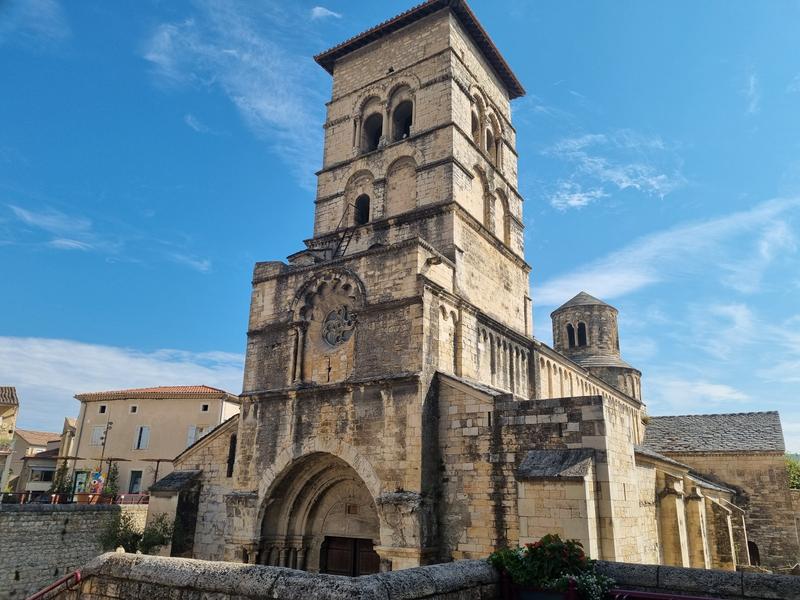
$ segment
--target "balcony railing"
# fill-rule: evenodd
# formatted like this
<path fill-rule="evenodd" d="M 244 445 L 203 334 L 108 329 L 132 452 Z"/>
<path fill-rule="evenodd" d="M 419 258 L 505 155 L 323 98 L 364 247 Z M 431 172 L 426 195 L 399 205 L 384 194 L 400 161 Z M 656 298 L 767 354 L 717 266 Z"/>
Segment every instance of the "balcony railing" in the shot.
<path fill-rule="evenodd" d="M 74 503 L 81 504 L 149 504 L 149 494 L 131 494 L 109 495 L 83 493 L 67 494 L 61 494 L 46 492 L 23 492 L 19 493 L 0 493 L 0 511 L 3 505 L 36 504 L 70 504 Z"/>

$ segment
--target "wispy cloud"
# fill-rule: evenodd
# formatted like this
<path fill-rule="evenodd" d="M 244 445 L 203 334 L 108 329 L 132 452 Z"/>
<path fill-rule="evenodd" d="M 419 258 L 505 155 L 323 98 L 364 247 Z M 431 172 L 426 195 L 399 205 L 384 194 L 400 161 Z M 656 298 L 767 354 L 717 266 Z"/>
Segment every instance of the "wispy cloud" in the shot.
<path fill-rule="evenodd" d="M 780 199 L 762 203 L 753 208 L 716 219 L 682 225 L 642 237 L 616 251 L 560 276 L 545 281 L 536 287 L 533 296 L 539 305 L 555 305 L 565 301 L 580 291 L 585 290 L 603 299 L 613 299 L 654 284 L 672 279 L 682 274 L 707 272 L 727 260 L 728 266 L 719 274 L 724 283 L 730 282 L 731 266 L 730 256 L 742 242 L 741 236 L 765 231 L 781 222 L 782 215 L 800 210 L 800 199 Z M 770 250 L 761 256 L 757 268 L 764 269 L 768 264 L 768 258 L 776 256 L 771 245 Z M 730 241 L 738 244 L 732 248 L 726 246 Z M 787 248 L 786 242 L 781 242 L 783 248 Z"/>
<path fill-rule="evenodd" d="M 746 108 L 746 112 L 751 115 L 758 113 L 760 109 L 761 94 L 759 78 L 756 72 L 751 72 L 748 76 L 745 87 L 743 91 L 747 104 Z"/>
<path fill-rule="evenodd" d="M 77 416 L 78 404 L 72 397 L 81 392 L 161 385 L 209 385 L 237 393 L 241 390 L 243 356 L 239 354 L 222 352 L 199 353 L 167 349 L 145 352 L 129 348 L 84 343 L 72 340 L 40 338 L 0 337 L 0 380 L 6 385 L 16 386 L 21 399 L 21 413 L 18 426 L 39 429 L 60 430 L 64 416 Z"/>
<path fill-rule="evenodd" d="M 159 239 L 147 232 L 116 222 L 103 222 L 98 226 L 87 216 L 68 214 L 50 207 L 34 209 L 11 204 L 7 207 L 14 218 L 5 223 L 0 213 L 0 234 L 7 238 L 0 243 L 24 245 L 34 248 L 45 248 L 62 251 L 91 251 L 105 256 L 108 262 L 160 262 L 169 261 L 203 273 L 210 272 L 212 265 L 211 259 L 195 256 L 191 251 L 191 237 L 178 235 L 178 231 L 173 231 L 170 240 Z"/>
<path fill-rule="evenodd" d="M 184 117 L 184 123 L 190 128 L 199 133 L 211 133 L 210 128 L 200 121 L 198 118 L 191 114 L 187 113 Z"/>
<path fill-rule="evenodd" d="M 800 93 L 800 73 L 793 78 L 787 86 L 786 91 L 789 93 Z"/>
<path fill-rule="evenodd" d="M 698 407 L 703 407 L 699 412 L 710 412 L 717 411 L 724 407 L 724 411 L 731 411 L 731 405 L 746 403 L 751 398 L 744 392 L 727 384 L 710 381 L 705 379 L 683 378 L 673 373 L 649 374 L 645 381 L 648 404 L 653 414 L 682 414 L 698 412 Z"/>
<path fill-rule="evenodd" d="M 316 20 L 328 18 L 340 18 L 343 16 L 341 14 L 333 11 L 321 6 L 314 6 L 310 12 L 310 16 L 312 20 Z"/>
<path fill-rule="evenodd" d="M 189 267 L 197 271 L 204 273 L 211 271 L 212 264 L 209 259 L 195 257 L 179 253 L 171 253 L 170 258 L 175 262 Z"/>
<path fill-rule="evenodd" d="M 297 31 L 308 18 L 276 3 L 221 2 L 208 0 L 199 4 L 199 10 L 193 18 L 157 26 L 145 43 L 143 55 L 151 64 L 157 80 L 167 86 L 196 86 L 219 90 L 232 102 L 251 131 L 266 143 L 271 150 L 288 165 L 297 179 L 308 189 L 314 189 L 313 173 L 318 167 L 321 154 L 321 138 L 318 127 L 323 121 L 324 98 L 315 86 L 316 77 L 320 77 L 305 54 L 293 53 L 290 49 L 297 39 Z"/>
<path fill-rule="evenodd" d="M 551 204 L 557 209 L 580 208 L 598 199 L 610 196 L 612 191 L 634 190 L 649 196 L 662 198 L 686 182 L 677 166 L 667 170 L 658 166 L 669 154 L 663 141 L 658 137 L 648 137 L 630 130 L 620 130 L 610 134 L 590 134 L 562 139 L 545 150 L 544 154 L 564 161 L 573 169 L 568 178 L 557 181 L 549 198 Z"/>
<path fill-rule="evenodd" d="M 31 47 L 42 48 L 59 43 L 70 37 L 71 30 L 61 5 L 57 0 L 5 0 L 0 3 L 0 45 L 5 42 L 14 41 Z"/>
<path fill-rule="evenodd" d="M 609 196 L 606 192 L 598 188 L 584 190 L 580 184 L 572 181 L 560 181 L 556 190 L 550 198 L 550 202 L 553 207 L 562 210 L 570 208 L 580 208 L 589 204 L 594 201 Z"/>

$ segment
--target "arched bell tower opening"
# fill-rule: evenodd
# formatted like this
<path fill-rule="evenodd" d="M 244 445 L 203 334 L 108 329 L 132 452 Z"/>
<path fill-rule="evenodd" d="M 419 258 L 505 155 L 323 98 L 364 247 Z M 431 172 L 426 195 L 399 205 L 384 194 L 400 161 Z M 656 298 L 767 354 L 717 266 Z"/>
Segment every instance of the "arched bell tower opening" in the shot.
<path fill-rule="evenodd" d="M 267 565 L 282 566 L 316 572 L 355 576 L 379 572 L 380 560 L 374 549 L 380 542 L 380 526 L 376 505 L 366 485 L 354 468 L 340 458 L 326 452 L 315 452 L 295 460 L 273 486 L 264 502 L 258 563 Z"/>

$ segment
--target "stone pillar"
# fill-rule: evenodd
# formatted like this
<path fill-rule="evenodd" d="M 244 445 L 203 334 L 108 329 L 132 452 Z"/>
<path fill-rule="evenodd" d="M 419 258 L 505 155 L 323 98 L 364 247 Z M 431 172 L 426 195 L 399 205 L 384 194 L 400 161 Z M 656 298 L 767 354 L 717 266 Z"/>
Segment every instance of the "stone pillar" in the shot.
<path fill-rule="evenodd" d="M 711 568 L 710 561 L 710 552 L 707 533 L 705 503 L 705 498 L 697 487 L 693 487 L 690 495 L 685 497 L 686 524 L 689 552 L 690 567 L 705 569 Z"/>
<path fill-rule="evenodd" d="M 730 510 L 716 502 L 706 498 L 706 511 L 709 516 L 708 520 L 712 568 L 721 569 L 736 570 L 736 560 Z"/>
<path fill-rule="evenodd" d="M 257 526 L 258 498 L 256 492 L 235 492 L 225 496 L 226 512 L 225 543 L 223 554 L 223 560 L 230 562 L 244 562 L 246 557 L 248 562 L 255 561 L 260 542 L 259 526 Z"/>
<path fill-rule="evenodd" d="M 658 478 L 664 485 L 658 495 L 658 521 L 660 542 L 662 554 L 662 562 L 666 565 L 688 567 L 690 562 L 688 548 L 686 528 L 686 519 L 684 503 L 683 482 L 665 473 L 660 473 Z"/>
<path fill-rule="evenodd" d="M 382 148 L 386 146 L 389 142 L 389 135 L 390 115 L 388 102 L 384 105 L 384 109 L 382 112 L 382 130 L 380 139 L 378 144 L 378 148 Z"/>
<path fill-rule="evenodd" d="M 382 494 L 376 500 L 380 521 L 380 544 L 374 548 L 381 560 L 381 570 L 398 570 L 427 564 L 435 559 L 435 555 L 432 510 L 430 504 L 417 492 L 391 492 Z"/>

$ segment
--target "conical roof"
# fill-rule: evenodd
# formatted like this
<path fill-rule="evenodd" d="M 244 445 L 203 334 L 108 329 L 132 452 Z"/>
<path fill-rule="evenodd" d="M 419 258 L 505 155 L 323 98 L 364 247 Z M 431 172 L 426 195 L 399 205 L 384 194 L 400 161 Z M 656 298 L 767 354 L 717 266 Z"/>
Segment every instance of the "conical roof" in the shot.
<path fill-rule="evenodd" d="M 586 305 L 604 306 L 616 310 L 614 307 L 598 299 L 583 291 L 582 291 L 551 313 L 553 314 L 557 313 L 567 308 L 578 306 L 588 306 Z"/>

